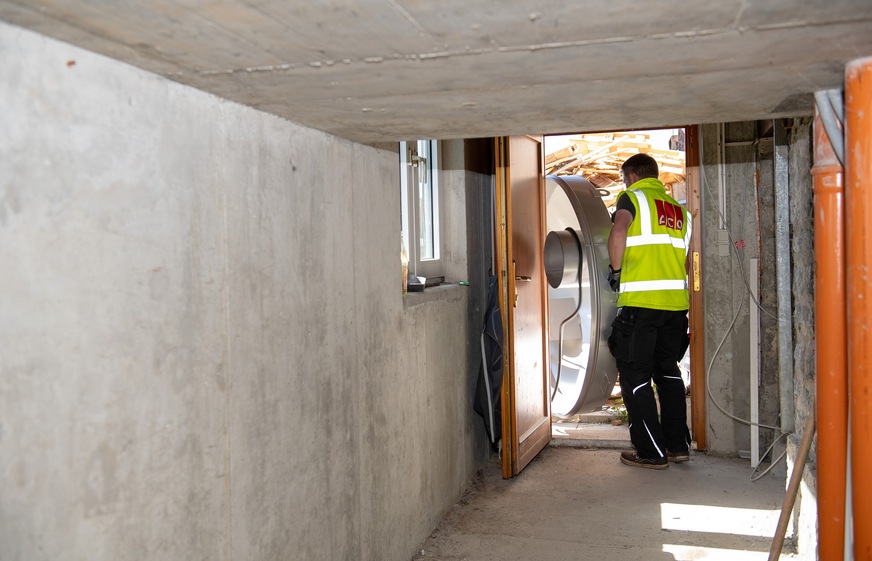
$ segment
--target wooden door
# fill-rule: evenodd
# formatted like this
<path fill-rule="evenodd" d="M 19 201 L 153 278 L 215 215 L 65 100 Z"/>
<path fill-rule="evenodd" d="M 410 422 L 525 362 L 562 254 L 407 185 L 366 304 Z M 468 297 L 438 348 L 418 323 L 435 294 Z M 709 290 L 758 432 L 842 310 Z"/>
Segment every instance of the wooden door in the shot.
<path fill-rule="evenodd" d="M 518 474 L 551 440 L 549 361 L 547 331 L 548 303 L 543 261 L 545 226 L 544 206 L 543 137 L 518 136 L 497 139 L 496 153 L 497 157 L 497 260 L 505 338 L 504 347 L 503 418 L 503 477 L 508 478 Z"/>

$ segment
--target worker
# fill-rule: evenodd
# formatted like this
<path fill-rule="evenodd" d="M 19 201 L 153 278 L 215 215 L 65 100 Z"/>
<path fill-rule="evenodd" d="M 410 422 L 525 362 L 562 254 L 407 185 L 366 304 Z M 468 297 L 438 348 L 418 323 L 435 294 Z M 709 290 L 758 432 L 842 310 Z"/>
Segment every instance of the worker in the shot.
<path fill-rule="evenodd" d="M 617 313 L 608 342 L 610 350 L 616 360 L 623 400 L 627 410 L 631 442 L 636 450 L 621 452 L 620 461 L 627 465 L 652 469 L 667 469 L 670 461 L 681 462 L 689 460 L 690 436 L 687 426 L 685 387 L 678 365 L 688 346 L 687 319 L 689 300 L 687 285 L 687 256 L 691 233 L 691 218 L 687 211 L 667 193 L 659 177 L 658 163 L 649 154 L 637 154 L 624 161 L 621 170 L 626 189 L 618 197 L 608 244 L 610 264 L 607 278 L 612 289 L 618 293 Z M 658 413 L 652 381 L 656 386 L 660 409 Z"/>

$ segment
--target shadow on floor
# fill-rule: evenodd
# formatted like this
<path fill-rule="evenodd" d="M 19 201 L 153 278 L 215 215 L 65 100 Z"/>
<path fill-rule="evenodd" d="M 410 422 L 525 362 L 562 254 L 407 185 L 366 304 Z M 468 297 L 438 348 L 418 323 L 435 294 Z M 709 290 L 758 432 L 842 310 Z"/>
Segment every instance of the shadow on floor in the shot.
<path fill-rule="evenodd" d="M 616 450 L 584 449 L 564 445 L 546 448 L 516 479 L 502 480 L 499 457 L 494 456 L 420 549 L 414 560 L 455 560 L 480 561 L 501 560 L 561 561 L 583 559 L 603 561 L 744 560 L 767 560 L 785 492 L 784 478 L 766 476 L 752 483 L 748 461 L 693 454 L 690 462 L 670 465 L 668 470 L 659 471 L 621 465 Z M 792 531 L 790 527 L 782 559 L 796 559 L 792 552 Z"/>

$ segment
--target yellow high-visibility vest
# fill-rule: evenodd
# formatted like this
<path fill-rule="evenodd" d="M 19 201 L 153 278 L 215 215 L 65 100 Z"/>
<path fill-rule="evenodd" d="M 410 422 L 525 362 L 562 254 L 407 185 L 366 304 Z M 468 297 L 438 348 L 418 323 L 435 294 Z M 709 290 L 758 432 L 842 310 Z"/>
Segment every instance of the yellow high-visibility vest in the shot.
<path fill-rule="evenodd" d="M 662 183 L 658 179 L 646 178 L 633 183 L 622 196 L 628 196 L 635 207 L 635 217 L 629 228 L 621 269 L 621 278 L 617 307 L 630 306 L 664 310 L 687 310 L 689 306 L 685 262 L 691 235 L 691 217 L 686 210 L 667 194 Z"/>

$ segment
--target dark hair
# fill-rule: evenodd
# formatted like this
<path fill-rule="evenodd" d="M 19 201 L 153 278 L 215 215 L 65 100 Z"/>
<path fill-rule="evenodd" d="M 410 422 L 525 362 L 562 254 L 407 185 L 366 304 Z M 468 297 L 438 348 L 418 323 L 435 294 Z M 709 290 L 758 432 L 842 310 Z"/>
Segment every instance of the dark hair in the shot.
<path fill-rule="evenodd" d="M 657 162 L 653 157 L 645 153 L 640 153 L 632 156 L 625 161 L 621 167 L 622 171 L 632 173 L 640 179 L 649 178 L 653 178 L 657 179 L 659 176 L 659 171 Z"/>

